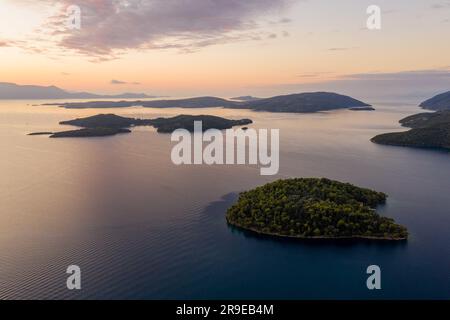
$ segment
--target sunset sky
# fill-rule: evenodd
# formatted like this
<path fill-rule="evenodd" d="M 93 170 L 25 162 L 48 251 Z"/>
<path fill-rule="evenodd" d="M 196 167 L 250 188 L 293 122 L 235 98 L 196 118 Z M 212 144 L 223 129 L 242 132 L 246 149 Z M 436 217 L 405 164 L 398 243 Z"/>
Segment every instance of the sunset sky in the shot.
<path fill-rule="evenodd" d="M 20 84 L 54 85 L 68 90 L 104 93 L 129 92 L 144 92 L 149 94 L 178 96 L 193 95 L 219 95 L 224 96 L 251 94 L 263 96 L 300 91 L 345 84 L 350 87 L 357 82 L 401 81 L 405 85 L 429 86 L 429 90 L 450 89 L 450 0 L 357 0 L 335 1 L 311 0 L 116 0 L 107 1 L 93 0 L 0 0 L 0 82 L 12 82 Z M 367 7 L 374 4 L 382 8 L 382 30 L 366 29 Z M 81 30 L 71 30 L 66 27 L 66 8 L 72 4 L 81 7 Z"/>

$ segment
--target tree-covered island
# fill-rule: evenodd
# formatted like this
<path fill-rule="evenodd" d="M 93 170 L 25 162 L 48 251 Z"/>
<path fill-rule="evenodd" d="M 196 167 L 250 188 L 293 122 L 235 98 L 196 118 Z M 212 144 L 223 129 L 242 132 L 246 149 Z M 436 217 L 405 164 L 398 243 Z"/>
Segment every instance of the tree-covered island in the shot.
<path fill-rule="evenodd" d="M 180 115 L 169 118 L 141 119 L 123 117 L 113 114 L 99 114 L 93 116 L 65 121 L 60 122 L 61 125 L 69 125 L 83 128 L 81 129 L 57 132 L 38 132 L 28 134 L 30 135 L 48 135 L 52 138 L 83 137 L 97 137 L 110 136 L 123 133 L 131 133 L 130 128 L 138 126 L 152 126 L 156 128 L 158 133 L 171 133 L 178 129 L 185 129 L 191 132 L 194 132 L 194 124 L 197 120 L 202 122 L 202 130 L 214 129 L 221 130 L 229 129 L 235 126 L 244 126 L 252 123 L 251 119 L 241 119 L 235 120 L 209 115 Z"/>
<path fill-rule="evenodd" d="M 323 178 L 298 178 L 296 179 L 279 180 L 240 194 L 238 201 L 228 209 L 226 217 L 228 223 L 233 226 L 262 234 L 285 237 L 300 238 L 328 238 L 332 239 L 345 238 L 361 238 L 385 240 L 407 240 L 408 233 L 405 227 L 395 223 L 393 219 L 380 216 L 375 209 L 377 205 L 382 204 L 386 201 L 386 194 L 344 183 Z"/>

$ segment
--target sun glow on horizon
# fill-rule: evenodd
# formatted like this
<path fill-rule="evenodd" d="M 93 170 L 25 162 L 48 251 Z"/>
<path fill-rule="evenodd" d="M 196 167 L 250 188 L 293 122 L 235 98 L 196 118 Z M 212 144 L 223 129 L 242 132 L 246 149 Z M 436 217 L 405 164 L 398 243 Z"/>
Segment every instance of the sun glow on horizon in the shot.
<path fill-rule="evenodd" d="M 257 88 L 268 88 L 270 92 L 277 92 L 281 86 L 307 85 L 340 79 L 351 74 L 379 73 L 424 70 L 445 70 L 450 64 L 450 45 L 447 39 L 450 25 L 444 18 L 449 16 L 450 8 L 432 9 L 429 2 L 420 0 L 391 2 L 379 1 L 383 11 L 383 28 L 379 31 L 364 30 L 367 4 L 363 1 L 350 1 L 340 4 L 318 1 L 313 3 L 300 1 L 273 11 L 261 13 L 256 2 L 250 2 L 255 6 L 231 8 L 224 1 L 222 10 L 230 10 L 225 16 L 217 15 L 217 21 L 197 20 L 199 33 L 191 31 L 164 47 L 155 47 L 163 42 L 158 38 L 144 44 L 141 38 L 146 35 L 133 28 L 133 21 L 122 20 L 135 40 L 124 39 L 117 35 L 98 32 L 93 39 L 82 33 L 61 44 L 61 34 L 55 31 L 52 35 L 49 20 L 65 1 L 46 1 L 47 5 L 24 1 L 0 0 L 0 58 L 2 70 L 0 81 L 22 84 L 53 85 L 72 91 L 92 91 L 102 93 L 114 93 L 128 91 L 164 95 L 193 95 L 210 94 L 229 95 L 250 93 Z M 83 36 L 88 41 L 99 46 L 115 46 L 114 57 L 95 53 L 80 52 L 78 38 Z M 177 31 L 175 24 L 159 19 L 144 26 L 151 32 L 162 34 Z M 106 22 L 112 14 L 106 4 L 84 14 L 97 15 Z M 192 13 L 178 7 L 165 7 L 163 13 L 170 9 L 175 13 L 168 13 L 168 19 Z M 218 30 L 205 31 L 203 23 Z M 234 21 L 231 14 L 237 15 L 242 21 Z M 136 8 L 138 13 L 149 8 Z M 89 24 L 84 28 L 98 28 Z M 121 20 L 128 17 L 117 15 Z"/>

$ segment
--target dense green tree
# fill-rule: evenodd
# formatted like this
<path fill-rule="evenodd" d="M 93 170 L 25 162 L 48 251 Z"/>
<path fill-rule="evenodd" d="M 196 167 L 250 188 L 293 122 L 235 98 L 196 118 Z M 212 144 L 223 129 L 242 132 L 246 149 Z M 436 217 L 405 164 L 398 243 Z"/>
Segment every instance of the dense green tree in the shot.
<path fill-rule="evenodd" d="M 375 210 L 376 206 L 386 201 L 386 195 L 383 193 L 323 178 L 301 178 L 297 179 L 279 180 L 240 194 L 238 202 L 227 210 L 227 222 L 238 227 L 264 233 L 284 236 L 303 237 L 365 237 L 395 239 L 406 239 L 408 235 L 406 228 L 395 223 L 393 219 L 378 215 Z"/>

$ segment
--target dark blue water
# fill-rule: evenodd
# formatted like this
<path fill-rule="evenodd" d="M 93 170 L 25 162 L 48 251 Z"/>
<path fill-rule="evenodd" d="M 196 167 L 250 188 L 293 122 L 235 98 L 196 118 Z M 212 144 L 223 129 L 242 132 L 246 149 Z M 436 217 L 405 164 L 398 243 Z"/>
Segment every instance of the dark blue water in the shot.
<path fill-rule="evenodd" d="M 238 115 L 253 118 L 257 127 L 281 128 L 281 173 L 274 177 L 261 177 L 256 167 L 175 167 L 167 160 L 171 145 L 166 136 L 143 130 L 124 136 L 101 139 L 55 141 L 42 137 L 32 140 L 19 133 L 41 127 L 41 120 L 34 113 L 27 118 L 26 129 L 11 130 L 13 123 L 23 123 L 23 113 L 8 121 L 8 138 L 0 141 L 12 150 L 2 172 L 9 189 L 2 188 L 0 298 L 29 298 L 228 299 L 450 299 L 450 154 L 443 152 L 382 146 L 371 144 L 369 138 L 378 133 L 399 129 L 397 122 L 402 116 L 420 111 L 413 107 L 379 106 L 375 113 L 338 112 L 312 115 L 277 115 L 251 112 Z M 294 176 L 305 177 L 329 177 L 386 192 L 389 196 L 387 204 L 379 209 L 380 214 L 392 217 L 410 229 L 410 239 L 406 242 L 347 241 L 302 241 L 267 238 L 238 230 L 226 225 L 225 211 L 236 199 L 237 193 L 275 179 Z M 80 265 L 82 272 L 82 291 L 67 291 L 65 269 L 71 264 Z M 368 291 L 366 267 L 373 264 L 381 266 L 381 290 Z M 58 109 L 52 119 L 73 118 L 74 114 L 60 114 Z M 134 114 L 147 112 L 140 109 L 125 111 Z M 210 113 L 234 112 L 219 110 Z"/>

